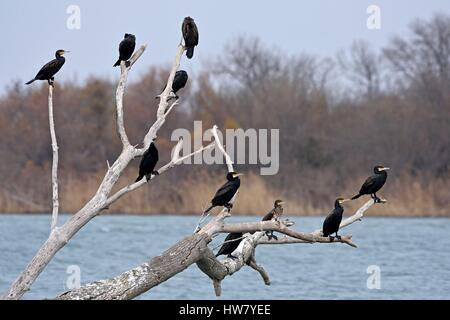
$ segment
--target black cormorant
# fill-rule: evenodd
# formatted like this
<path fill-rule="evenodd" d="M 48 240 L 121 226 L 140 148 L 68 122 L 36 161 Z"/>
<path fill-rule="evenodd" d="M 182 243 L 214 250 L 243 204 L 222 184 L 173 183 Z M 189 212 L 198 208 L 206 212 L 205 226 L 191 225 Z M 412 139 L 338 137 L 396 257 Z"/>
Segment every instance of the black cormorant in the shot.
<path fill-rule="evenodd" d="M 229 211 L 232 207 L 232 204 L 228 202 L 230 202 L 238 190 L 240 186 L 240 178 L 241 174 L 234 172 L 229 172 L 226 177 L 228 181 L 217 191 L 215 195 L 211 201 L 211 205 L 208 209 L 204 211 L 205 214 L 217 206 L 225 206 Z"/>
<path fill-rule="evenodd" d="M 185 46 L 187 50 L 186 54 L 187 58 L 191 59 L 193 57 L 194 51 L 195 46 L 197 46 L 199 41 L 199 36 L 197 27 L 194 21 L 195 20 L 190 17 L 185 17 L 182 26 L 182 32 L 185 44 Z"/>
<path fill-rule="evenodd" d="M 153 140 L 150 145 L 148 149 L 149 150 L 146 150 L 140 163 L 139 171 L 139 175 L 135 182 L 137 182 L 141 180 L 144 176 L 149 180 L 151 175 L 158 175 L 158 172 L 154 170 L 155 167 L 159 159 L 159 154 L 154 142 Z"/>
<path fill-rule="evenodd" d="M 225 239 L 224 243 L 221 247 L 216 255 L 216 257 L 220 256 L 221 255 L 228 255 L 228 257 L 232 257 L 232 252 L 234 252 L 237 248 L 242 240 L 241 238 L 243 237 L 243 233 L 230 233 Z"/>
<path fill-rule="evenodd" d="M 136 39 L 135 35 L 129 34 L 125 34 L 124 37 L 119 46 L 119 57 L 118 61 L 114 64 L 114 67 L 119 66 L 121 62 L 122 61 L 126 61 L 126 65 L 128 68 L 129 64 L 129 61 L 128 61 L 131 57 L 135 49 Z"/>
<path fill-rule="evenodd" d="M 268 213 L 263 217 L 262 221 L 269 221 L 274 219 L 274 220 L 278 221 L 280 217 L 281 217 L 283 213 L 283 209 L 282 204 L 286 203 L 281 200 L 276 200 L 274 204 L 274 208 Z M 277 236 L 273 235 L 273 231 L 267 231 L 266 234 L 270 240 L 273 238 L 277 240 Z"/>
<path fill-rule="evenodd" d="M 337 233 L 339 229 L 342 220 L 344 209 L 342 205 L 342 203 L 343 203 L 349 200 L 347 199 L 341 198 L 337 198 L 335 201 L 335 207 L 332 212 L 328 215 L 324 221 L 323 226 L 322 232 L 324 237 L 328 237 L 329 235 L 331 242 L 334 238 L 330 235 L 334 233 L 335 233 L 337 238 L 340 238 Z"/>
<path fill-rule="evenodd" d="M 361 188 L 358 194 L 353 197 L 352 196 L 352 200 L 357 199 L 363 195 L 370 194 L 373 199 L 377 202 L 381 200 L 377 197 L 376 193 L 382 188 L 385 183 L 387 179 L 387 172 L 390 168 L 378 165 L 374 167 L 374 175 L 370 176 L 364 183 Z"/>
<path fill-rule="evenodd" d="M 44 65 L 37 74 L 34 79 L 33 79 L 26 83 L 27 86 L 37 80 L 47 80 L 50 85 L 53 84 L 54 79 L 54 75 L 59 71 L 64 64 L 65 63 L 65 59 L 64 54 L 69 52 L 70 51 L 61 50 L 57 50 L 55 54 L 56 59 L 53 60 Z"/>
<path fill-rule="evenodd" d="M 180 89 L 184 88 L 188 80 L 188 76 L 187 72 L 183 70 L 180 70 L 175 73 L 174 80 L 172 86 L 172 90 L 178 100 L 178 97 L 177 93 Z"/>
<path fill-rule="evenodd" d="M 188 76 L 187 72 L 183 70 L 176 71 L 172 85 L 172 91 L 175 96 L 176 99 L 179 99 L 177 93 L 180 89 L 184 88 L 188 80 Z M 162 93 L 154 98 L 159 99 Z M 168 97 L 171 98 L 173 97 Z"/>

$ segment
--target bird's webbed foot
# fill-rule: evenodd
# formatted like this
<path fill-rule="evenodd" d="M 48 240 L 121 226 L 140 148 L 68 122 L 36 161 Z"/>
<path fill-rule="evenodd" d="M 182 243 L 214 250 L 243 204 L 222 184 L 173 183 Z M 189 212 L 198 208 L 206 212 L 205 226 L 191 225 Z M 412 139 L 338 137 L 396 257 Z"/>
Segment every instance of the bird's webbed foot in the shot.
<path fill-rule="evenodd" d="M 227 210 L 229 213 L 233 207 L 233 204 L 229 203 L 224 206 Z"/>
<path fill-rule="evenodd" d="M 380 203 L 383 201 L 377 196 L 375 194 L 373 198 L 374 202 L 375 203 Z"/>
<path fill-rule="evenodd" d="M 128 69 L 131 65 L 131 62 L 128 60 L 129 61 L 125 61 L 125 65 Z"/>
<path fill-rule="evenodd" d="M 339 240 L 340 242 L 342 240 L 341 236 L 336 234 L 335 238 Z"/>
<path fill-rule="evenodd" d="M 273 234 L 273 231 L 267 231 L 266 233 L 266 237 L 267 236 L 269 241 L 273 239 L 278 240 L 278 237 Z"/>
<path fill-rule="evenodd" d="M 155 170 L 153 171 L 149 174 L 146 175 L 147 183 L 150 179 L 151 180 L 152 175 L 153 176 L 155 176 L 159 175 L 159 172 Z"/>
<path fill-rule="evenodd" d="M 54 84 L 54 77 L 53 77 L 49 79 L 48 80 L 48 84 L 51 86 L 55 85 Z"/>
<path fill-rule="evenodd" d="M 330 242 L 334 242 L 334 237 L 330 235 L 329 237 L 330 241 Z"/>

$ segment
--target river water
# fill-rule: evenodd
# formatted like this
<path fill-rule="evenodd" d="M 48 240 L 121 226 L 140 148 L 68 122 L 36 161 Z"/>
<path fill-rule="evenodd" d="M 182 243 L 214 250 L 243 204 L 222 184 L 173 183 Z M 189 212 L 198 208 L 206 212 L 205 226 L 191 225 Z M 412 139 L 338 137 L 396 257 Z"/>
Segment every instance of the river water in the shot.
<path fill-rule="evenodd" d="M 271 276 L 271 286 L 265 286 L 258 273 L 247 267 L 236 274 L 225 279 L 222 284 L 222 299 L 450 299 L 450 219 L 440 218 L 379 218 L 367 217 L 343 230 L 343 234 L 352 233 L 358 249 L 341 244 L 304 244 L 269 246 L 260 245 L 257 249 L 257 260 Z M 180 239 L 193 231 L 197 221 L 197 217 L 179 216 L 123 216 L 100 216 L 90 222 L 56 256 L 44 271 L 24 298 L 29 299 L 51 298 L 67 290 L 67 284 L 73 283 L 73 272 L 80 271 L 81 283 L 113 277 L 161 253 Z M 50 216 L 0 215 L 0 294 L 5 292 L 49 234 Z M 140 299 L 216 299 L 211 282 L 194 264 L 185 271 L 141 296 Z M 302 231 L 313 231 L 321 227 L 322 218 L 310 217 L 291 217 L 296 223 L 295 228 Z M 235 217 L 228 221 L 256 221 L 256 217 Z M 214 239 L 211 248 L 221 243 L 222 237 Z M 63 215 L 62 220 L 69 218 Z"/>

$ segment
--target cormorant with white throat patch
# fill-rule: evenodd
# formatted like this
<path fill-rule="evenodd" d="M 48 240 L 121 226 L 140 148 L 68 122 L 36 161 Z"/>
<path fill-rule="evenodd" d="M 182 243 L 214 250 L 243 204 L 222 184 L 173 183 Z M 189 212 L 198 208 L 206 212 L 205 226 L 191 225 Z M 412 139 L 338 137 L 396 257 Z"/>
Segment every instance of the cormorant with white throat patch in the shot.
<path fill-rule="evenodd" d="M 226 177 L 227 181 L 216 193 L 212 200 L 211 199 L 211 204 L 209 208 L 203 214 L 207 213 L 215 207 L 218 206 L 224 206 L 230 211 L 232 207 L 231 201 L 238 190 L 240 186 L 240 178 L 241 174 L 234 172 L 229 172 Z"/>
<path fill-rule="evenodd" d="M 54 79 L 54 75 L 61 69 L 65 62 L 65 59 L 64 54 L 70 52 L 61 49 L 56 51 L 55 55 L 55 59 L 49 62 L 42 67 L 37 74 L 33 79 L 26 83 L 27 86 L 37 80 L 47 80 L 50 86 L 51 84 L 52 86 Z"/>
<path fill-rule="evenodd" d="M 379 165 L 374 167 L 374 175 L 373 175 L 366 179 L 360 190 L 358 194 L 353 197 L 352 196 L 352 200 L 357 199 L 363 195 L 371 195 L 375 202 L 380 202 L 380 198 L 376 194 L 384 185 L 387 179 L 387 172 L 390 168 Z"/>
<path fill-rule="evenodd" d="M 349 200 L 347 199 L 341 198 L 337 198 L 335 201 L 335 207 L 331 213 L 326 217 L 323 223 L 323 225 L 322 232 L 324 237 L 328 237 L 329 236 L 332 242 L 334 238 L 330 235 L 334 233 L 335 233 L 336 237 L 339 238 L 341 237 L 337 234 L 342 220 L 344 209 L 342 205 L 342 203 L 343 203 Z"/>

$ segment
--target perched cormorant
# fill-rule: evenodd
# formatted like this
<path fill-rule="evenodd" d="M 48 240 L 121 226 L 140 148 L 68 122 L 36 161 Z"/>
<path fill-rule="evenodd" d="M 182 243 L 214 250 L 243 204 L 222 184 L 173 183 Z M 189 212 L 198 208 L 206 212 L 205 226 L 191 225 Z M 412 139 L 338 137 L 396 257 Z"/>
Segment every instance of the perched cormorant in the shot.
<path fill-rule="evenodd" d="M 229 211 L 232 207 L 232 204 L 228 202 L 230 202 L 238 190 L 240 186 L 240 178 L 241 174 L 234 172 L 229 172 L 226 177 L 228 181 L 217 191 L 215 195 L 211 201 L 211 205 L 204 213 L 208 212 L 217 206 L 225 206 Z"/>
<path fill-rule="evenodd" d="M 337 238 L 340 238 L 337 233 L 339 229 L 342 220 L 344 209 L 342 205 L 342 203 L 343 203 L 349 200 L 347 199 L 341 198 L 337 198 L 335 201 L 335 207 L 332 212 L 328 215 L 324 221 L 323 226 L 322 232 L 324 237 L 328 237 L 329 235 L 331 242 L 334 238 L 330 235 L 334 233 L 335 233 Z"/>
<path fill-rule="evenodd" d="M 183 70 L 176 71 L 172 85 L 172 91 L 176 99 L 179 99 L 177 93 L 180 89 L 184 88 L 188 80 L 188 76 L 187 72 Z M 161 92 L 161 94 L 155 97 L 157 100 L 162 94 Z M 169 98 L 171 98 L 174 96 L 170 97 L 169 95 Z"/>
<path fill-rule="evenodd" d="M 153 140 L 150 145 L 148 149 L 149 150 L 146 150 L 140 163 L 139 171 L 139 175 L 135 182 L 137 182 L 141 180 L 144 176 L 149 180 L 151 175 L 158 175 L 158 172 L 154 170 L 155 166 L 159 159 L 159 154 L 154 142 Z"/>
<path fill-rule="evenodd" d="M 124 35 L 124 39 L 121 42 L 119 46 L 119 57 L 118 61 L 114 64 L 114 67 L 119 66 L 121 62 L 122 61 L 126 61 L 126 65 L 128 68 L 129 64 L 129 61 L 128 61 L 131 57 L 135 49 L 136 39 L 135 35 L 129 34 L 128 33 Z"/>
<path fill-rule="evenodd" d="M 228 255 L 228 257 L 232 257 L 232 252 L 234 252 L 237 248 L 242 240 L 241 238 L 243 237 L 243 233 L 229 233 L 225 239 L 224 243 L 221 247 L 216 255 L 216 257 L 220 256 L 221 255 Z"/>
<path fill-rule="evenodd" d="M 283 209 L 282 204 L 286 203 L 281 200 L 276 200 L 274 204 L 274 208 L 268 213 L 263 217 L 262 221 L 269 221 L 274 219 L 274 220 L 278 221 L 280 217 L 281 217 L 283 213 Z M 277 236 L 273 235 L 273 231 L 267 231 L 266 234 L 270 241 L 273 238 L 277 240 Z"/>
<path fill-rule="evenodd" d="M 37 80 L 47 80 L 50 85 L 53 84 L 54 79 L 54 75 L 59 71 L 64 64 L 65 63 L 65 59 L 64 54 L 70 52 L 60 49 L 62 50 L 57 50 L 55 54 L 56 59 L 53 60 L 44 65 L 39 71 L 35 77 L 35 78 L 26 83 L 27 86 Z"/>
<path fill-rule="evenodd" d="M 387 172 L 390 168 L 378 165 L 374 167 L 374 175 L 370 176 L 364 183 L 361 188 L 358 194 L 353 197 L 352 196 L 352 200 L 356 199 L 363 195 L 370 194 L 373 199 L 378 203 L 381 199 L 377 197 L 376 193 L 382 188 L 385 183 L 387 179 Z"/>
<path fill-rule="evenodd" d="M 188 80 L 188 76 L 187 72 L 183 70 L 180 70 L 175 73 L 174 80 L 172 86 L 172 90 L 178 100 L 178 97 L 177 93 L 180 89 L 184 88 Z"/>
<path fill-rule="evenodd" d="M 190 17 L 185 17 L 182 26 L 182 32 L 185 44 L 185 46 L 187 50 L 186 54 L 187 58 L 191 59 L 193 57 L 194 51 L 195 46 L 197 46 L 199 41 L 199 36 L 197 27 L 194 21 L 195 20 Z"/>

